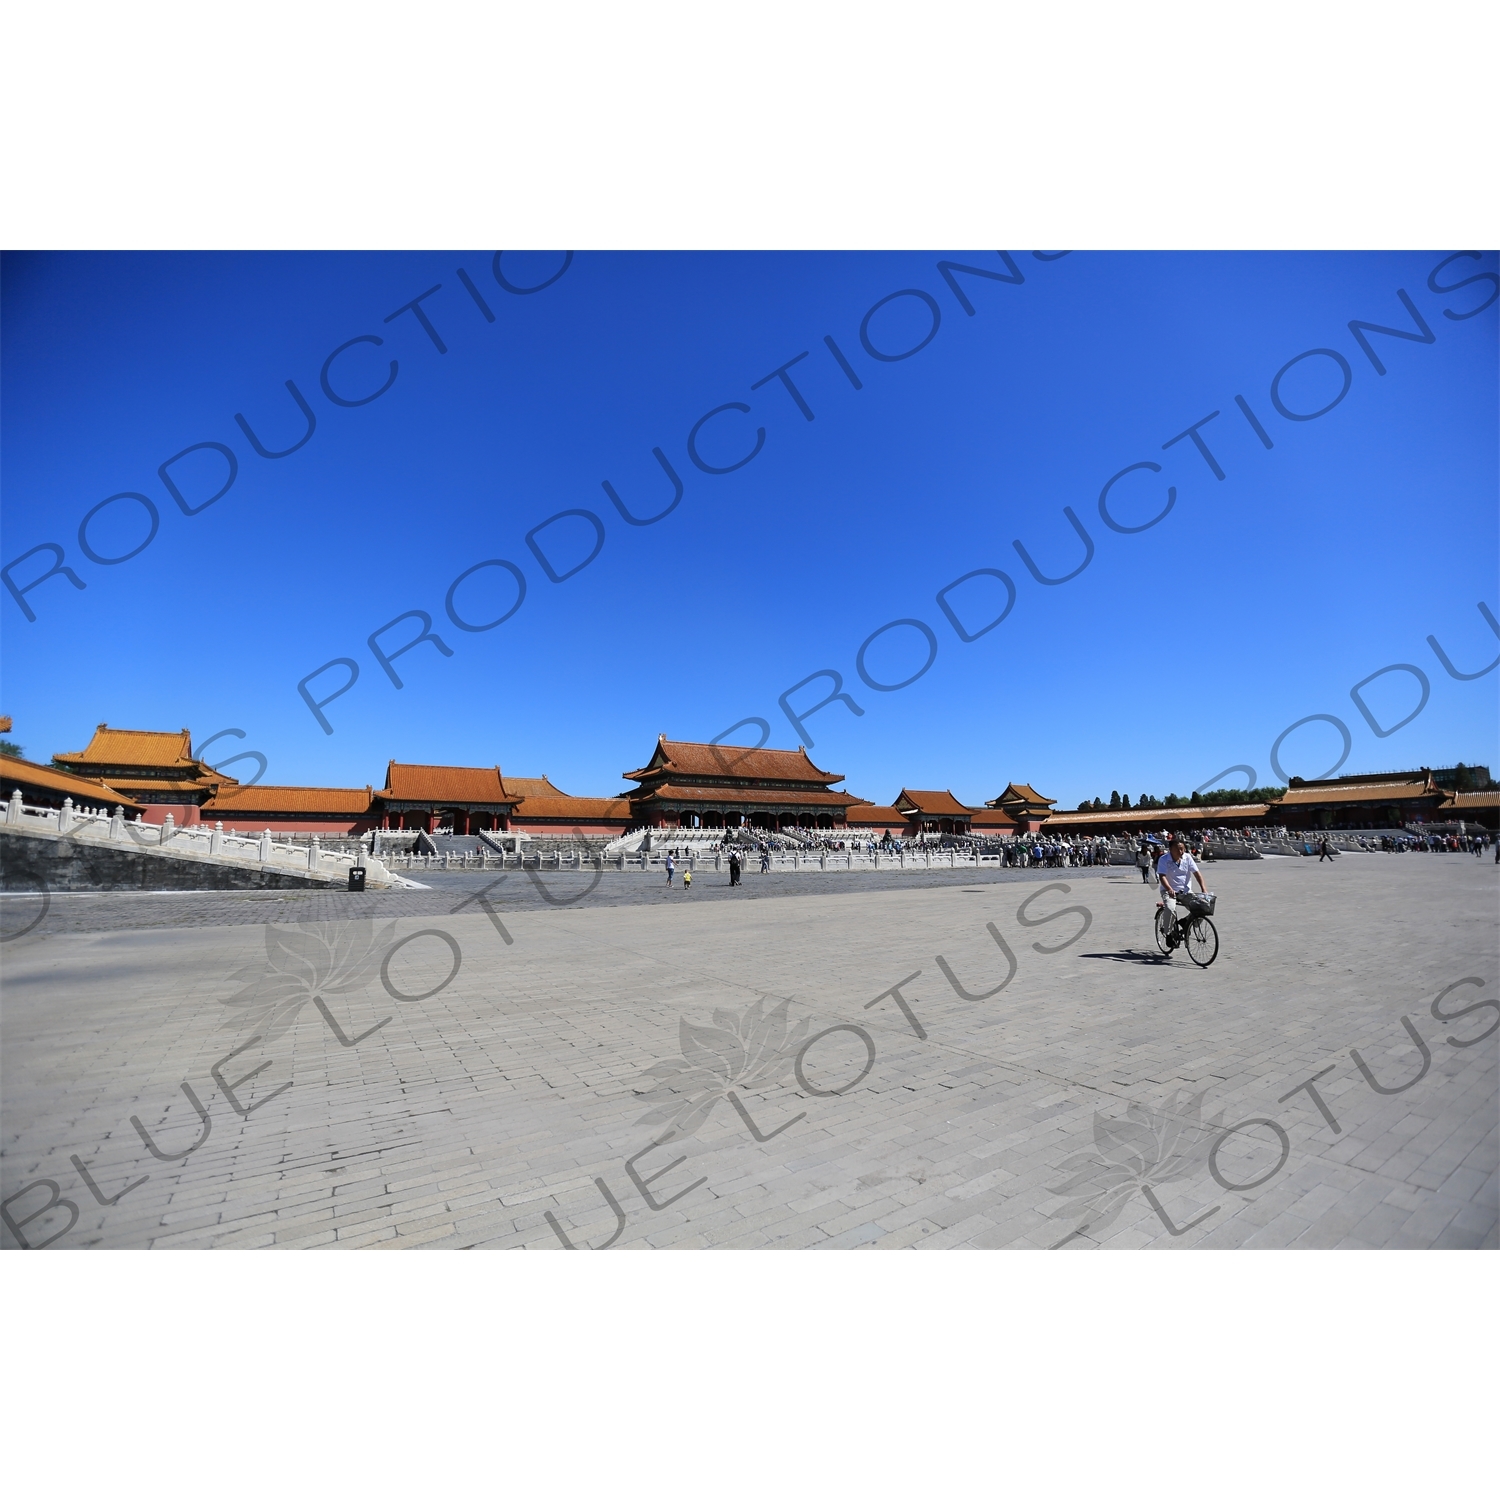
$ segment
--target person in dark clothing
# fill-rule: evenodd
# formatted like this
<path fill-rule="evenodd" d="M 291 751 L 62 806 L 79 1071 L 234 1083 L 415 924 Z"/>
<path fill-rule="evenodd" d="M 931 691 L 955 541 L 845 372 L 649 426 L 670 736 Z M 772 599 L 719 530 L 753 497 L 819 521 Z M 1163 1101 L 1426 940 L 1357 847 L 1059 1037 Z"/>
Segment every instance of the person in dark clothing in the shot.
<path fill-rule="evenodd" d="M 1320 852 L 1318 862 L 1322 863 L 1325 859 L 1331 861 L 1335 858 L 1327 838 L 1323 838 L 1320 843 Z"/>
<path fill-rule="evenodd" d="M 729 859 L 730 887 L 739 886 L 741 873 L 741 866 L 737 851 L 731 851 Z"/>

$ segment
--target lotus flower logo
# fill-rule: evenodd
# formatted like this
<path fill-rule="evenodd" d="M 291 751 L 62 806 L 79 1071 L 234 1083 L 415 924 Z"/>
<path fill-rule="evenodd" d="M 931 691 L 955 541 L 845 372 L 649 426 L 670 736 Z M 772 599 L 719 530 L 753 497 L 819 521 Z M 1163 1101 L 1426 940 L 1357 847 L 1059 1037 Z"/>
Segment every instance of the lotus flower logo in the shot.
<path fill-rule="evenodd" d="M 646 1095 L 669 1089 L 674 1098 L 639 1118 L 637 1125 L 665 1125 L 678 1136 L 694 1134 L 732 1089 L 747 1089 L 786 1080 L 794 1067 L 798 1050 L 813 1022 L 806 1018 L 788 1033 L 787 1016 L 790 1000 L 785 1000 L 767 1013 L 764 997 L 738 1014 L 725 1009 L 714 1010 L 712 1027 L 693 1026 L 683 1017 L 678 1021 L 681 1058 L 658 1064 L 644 1072 L 634 1091 Z"/>
<path fill-rule="evenodd" d="M 1205 1090 L 1179 1104 L 1180 1090 L 1173 1092 L 1159 1112 L 1131 1102 L 1124 1120 L 1106 1119 L 1096 1111 L 1093 1124 L 1095 1151 L 1079 1154 L 1062 1163 L 1061 1170 L 1076 1174 L 1052 1192 L 1076 1200 L 1058 1216 L 1084 1219 L 1070 1236 L 1102 1230 L 1116 1220 L 1138 1188 L 1174 1236 L 1187 1232 L 1171 1222 L 1152 1189 L 1193 1176 L 1204 1167 L 1215 1136 L 1222 1128 L 1222 1113 L 1207 1121 L 1200 1117 Z"/>
<path fill-rule="evenodd" d="M 233 1010 L 224 1027 L 252 1025 L 264 1040 L 273 1040 L 293 1026 L 304 1004 L 311 1000 L 340 1034 L 321 998 L 361 988 L 376 970 L 396 928 L 394 922 L 377 932 L 372 920 L 288 925 L 265 924 L 264 937 L 269 970 L 254 962 L 230 975 L 233 982 L 249 981 L 243 988 L 220 1002 Z"/>

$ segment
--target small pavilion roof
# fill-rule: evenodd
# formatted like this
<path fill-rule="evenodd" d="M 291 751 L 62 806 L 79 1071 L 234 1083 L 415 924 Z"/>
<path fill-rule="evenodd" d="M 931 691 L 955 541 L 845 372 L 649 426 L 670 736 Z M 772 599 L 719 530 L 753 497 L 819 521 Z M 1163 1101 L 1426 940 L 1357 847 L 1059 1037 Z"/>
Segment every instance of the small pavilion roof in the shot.
<path fill-rule="evenodd" d="M 987 807 L 998 808 L 1019 803 L 1039 809 L 1052 807 L 1056 800 L 1044 797 L 1028 784 L 1011 782 L 998 797 L 986 803 Z"/>
<path fill-rule="evenodd" d="M 954 817 L 970 818 L 972 810 L 957 800 L 949 790 L 911 790 L 903 788 L 894 803 L 898 807 L 909 806 L 912 810 L 927 816 Z"/>
<path fill-rule="evenodd" d="M 979 830 L 987 828 L 1002 828 L 1008 831 L 1013 831 L 1015 827 L 1015 818 L 1011 812 L 986 805 L 986 808 L 973 810 L 970 822 L 971 830 Z"/>
<path fill-rule="evenodd" d="M 534 778 L 520 777 L 502 777 L 506 792 L 514 797 L 523 798 L 541 797 L 550 798 L 569 796 L 551 782 L 544 774 L 543 776 Z"/>
<path fill-rule="evenodd" d="M 883 806 L 867 803 L 863 803 L 849 808 L 846 814 L 846 823 L 851 826 L 868 827 L 904 827 L 908 820 L 908 815 L 896 806 Z"/>

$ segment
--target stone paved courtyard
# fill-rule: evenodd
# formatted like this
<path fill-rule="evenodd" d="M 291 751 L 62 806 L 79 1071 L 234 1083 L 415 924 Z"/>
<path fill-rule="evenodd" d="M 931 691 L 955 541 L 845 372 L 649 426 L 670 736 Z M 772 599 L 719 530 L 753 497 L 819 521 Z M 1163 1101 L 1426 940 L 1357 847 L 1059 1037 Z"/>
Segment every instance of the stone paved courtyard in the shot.
<path fill-rule="evenodd" d="M 1155 955 L 1151 898 L 1133 870 L 750 875 L 742 892 L 710 872 L 670 895 L 646 875 L 564 876 L 434 875 L 431 890 L 393 895 L 58 896 L 45 911 L 34 898 L 4 897 L 0 1145 L 7 1246 L 154 1247 L 1033 1247 L 1496 1247 L 1500 987 L 1496 867 L 1467 856 L 1350 854 L 1333 865 L 1288 858 L 1212 866 L 1222 950 L 1210 969 Z"/>

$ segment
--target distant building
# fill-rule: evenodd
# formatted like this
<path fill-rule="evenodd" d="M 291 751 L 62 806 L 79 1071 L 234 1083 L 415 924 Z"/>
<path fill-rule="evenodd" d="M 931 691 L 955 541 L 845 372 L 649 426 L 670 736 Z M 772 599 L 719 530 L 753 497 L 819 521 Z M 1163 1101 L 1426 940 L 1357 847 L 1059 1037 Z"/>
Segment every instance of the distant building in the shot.
<path fill-rule="evenodd" d="M 170 812 L 179 826 L 200 821 L 200 809 L 224 787 L 238 785 L 234 778 L 217 772 L 192 754 L 190 731 L 164 732 L 114 729 L 101 722 L 84 751 L 56 753 L 51 760 L 57 770 L 89 780 L 102 781 L 115 790 L 127 794 L 143 807 L 146 821 L 160 824 Z"/>
<path fill-rule="evenodd" d="M 65 800 L 70 798 L 75 808 L 95 808 L 112 812 L 115 807 L 122 807 L 126 813 L 141 814 L 141 804 L 100 780 L 76 776 L 17 757 L 0 755 L 0 800 L 7 800 L 16 790 L 20 790 L 24 802 L 30 805 L 60 808 Z"/>
<path fill-rule="evenodd" d="M 593 837 L 619 837 L 632 827 L 631 807 L 627 797 L 598 798 L 572 796 L 563 792 L 544 776 L 539 778 L 505 778 L 506 791 L 521 798 L 508 824 L 511 830 L 537 835 L 564 835 L 572 833 Z"/>
<path fill-rule="evenodd" d="M 385 786 L 372 795 L 382 828 L 433 831 L 444 828 L 461 835 L 505 829 L 520 797 L 507 790 L 498 765 L 486 768 L 399 763 L 389 760 Z"/>
<path fill-rule="evenodd" d="M 908 825 L 915 833 L 954 835 L 966 835 L 969 831 L 973 810 L 960 803 L 949 790 L 937 791 L 910 790 L 903 788 L 893 805 L 905 814 Z"/>
<path fill-rule="evenodd" d="M 1116 837 L 1132 837 L 1152 832 L 1209 828 L 1254 829 L 1279 822 L 1275 812 L 1276 804 L 1253 804 L 1092 810 L 1051 814 L 1043 827 L 1047 834 L 1070 834 L 1082 836 L 1106 835 Z"/>
<path fill-rule="evenodd" d="M 1409 823 L 1433 822 L 1450 795 L 1438 786 L 1429 768 L 1415 771 L 1348 776 L 1308 781 L 1294 779 L 1283 796 L 1273 806 L 1267 818 L 1292 830 L 1401 828 Z"/>
<path fill-rule="evenodd" d="M 1043 797 L 1028 784 L 1019 784 L 1011 782 L 998 797 L 987 802 L 985 807 L 1002 815 L 1020 833 L 1035 833 L 1049 817 L 1056 800 Z"/>
<path fill-rule="evenodd" d="M 242 786 L 229 782 L 198 810 L 202 822 L 217 821 L 243 832 L 268 828 L 274 833 L 355 835 L 380 825 L 370 786 L 362 789 L 264 785 Z"/>
<path fill-rule="evenodd" d="M 1491 788 L 1487 790 L 1450 793 L 1447 801 L 1438 809 L 1437 820 L 1451 824 L 1458 823 L 1471 827 L 1482 827 L 1492 831 L 1500 830 L 1500 788 Z"/>
<path fill-rule="evenodd" d="M 908 837 L 909 829 L 906 814 L 899 808 L 893 805 L 879 805 L 863 801 L 849 806 L 846 815 L 846 828 L 858 838 L 883 838 L 887 832 L 893 837 Z"/>
<path fill-rule="evenodd" d="M 645 767 L 623 774 L 639 788 L 628 794 L 635 826 L 720 828 L 746 826 L 775 830 L 791 827 L 828 830 L 845 826 L 847 811 L 861 800 L 849 793 L 831 790 L 834 783 L 844 780 L 843 774 L 824 772 L 813 764 L 802 746 L 796 752 L 668 741 L 663 733 Z"/>

